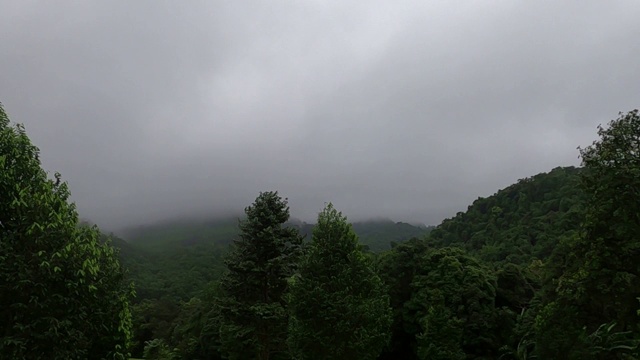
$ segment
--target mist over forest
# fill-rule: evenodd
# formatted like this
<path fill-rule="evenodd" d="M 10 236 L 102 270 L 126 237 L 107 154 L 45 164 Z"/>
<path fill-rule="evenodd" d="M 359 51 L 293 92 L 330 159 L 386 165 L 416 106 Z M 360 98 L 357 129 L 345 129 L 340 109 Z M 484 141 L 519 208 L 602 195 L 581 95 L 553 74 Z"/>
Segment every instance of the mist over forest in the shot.
<path fill-rule="evenodd" d="M 432 2 L 282 2 L 278 3 L 240 2 L 184 4 L 168 2 L 88 3 L 63 6 L 10 0 L 2 6 L 0 65 L 0 96 L 12 121 L 24 124 L 34 142 L 40 147 L 43 166 L 51 175 L 58 170 L 73 189 L 72 198 L 82 216 L 110 230 L 184 216 L 209 216 L 213 218 L 242 212 L 260 190 L 277 190 L 289 199 L 293 216 L 312 223 L 326 202 L 332 202 L 354 221 L 375 217 L 434 225 L 458 212 L 479 196 L 487 196 L 517 180 L 559 166 L 579 166 L 576 147 L 589 145 L 596 137 L 593 129 L 619 112 L 634 109 L 639 92 L 636 2 L 491 4 Z"/>
<path fill-rule="evenodd" d="M 218 360 L 376 359 L 381 360 L 623 360 L 640 359 L 640 118 L 637 108 L 640 91 L 640 1 L 498 2 L 429 1 L 159 2 L 154 0 L 68 3 L 0 0 L 0 359 Z"/>

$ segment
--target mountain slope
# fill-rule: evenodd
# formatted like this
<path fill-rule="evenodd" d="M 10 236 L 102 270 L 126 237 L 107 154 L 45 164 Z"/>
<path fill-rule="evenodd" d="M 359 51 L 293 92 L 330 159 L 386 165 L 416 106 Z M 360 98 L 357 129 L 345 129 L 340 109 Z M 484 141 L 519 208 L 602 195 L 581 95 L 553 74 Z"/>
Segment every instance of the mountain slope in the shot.
<path fill-rule="evenodd" d="M 238 236 L 238 219 L 229 219 L 231 218 L 208 221 L 192 220 L 164 222 L 152 225 L 143 226 L 128 230 L 124 234 L 130 246 L 134 248 L 152 252 L 164 252 L 171 249 L 203 244 L 214 244 L 225 246 L 231 243 Z M 430 231 L 432 227 L 421 227 L 401 222 L 394 222 L 390 220 L 373 220 L 362 222 L 357 222 L 353 224 L 354 229 L 363 245 L 373 252 L 379 252 L 390 248 L 392 242 L 402 242 L 414 237 L 422 237 Z M 293 220 L 290 225 L 297 228 L 309 240 L 314 225 Z"/>
<path fill-rule="evenodd" d="M 580 168 L 570 167 L 558 167 L 547 173 L 543 173 L 521 180 L 487 198 L 479 198 L 470 205 L 465 213 L 459 212 L 455 217 L 445 220 L 431 232 L 428 242 L 434 246 L 456 246 L 463 247 L 472 254 L 486 261 L 499 262 L 525 263 L 533 259 L 544 259 L 548 257 L 559 240 L 576 232 L 582 219 L 582 209 L 585 197 L 579 186 L 579 176 Z"/>
<path fill-rule="evenodd" d="M 162 252 L 172 249 L 182 247 L 187 247 L 200 244 L 211 244 L 226 245 L 231 243 L 238 233 L 238 220 L 233 218 L 221 218 L 223 219 L 205 220 L 178 220 L 161 222 L 154 224 L 141 226 L 129 229 L 123 232 L 123 236 L 132 247 L 152 252 Z"/>

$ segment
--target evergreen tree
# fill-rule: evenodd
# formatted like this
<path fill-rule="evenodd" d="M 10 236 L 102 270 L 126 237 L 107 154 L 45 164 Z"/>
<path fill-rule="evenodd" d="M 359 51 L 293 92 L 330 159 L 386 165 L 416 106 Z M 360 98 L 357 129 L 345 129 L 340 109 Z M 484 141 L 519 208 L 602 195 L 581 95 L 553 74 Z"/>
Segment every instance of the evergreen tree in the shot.
<path fill-rule="evenodd" d="M 283 295 L 287 287 L 287 279 L 293 274 L 302 239 L 295 229 L 283 225 L 290 217 L 286 199 L 281 199 L 276 192 L 264 192 L 259 195 L 253 204 L 245 209 L 246 219 L 240 222 L 240 235 L 226 261 L 228 270 L 221 282 L 221 290 L 223 294 L 219 302 L 221 317 L 220 333 L 222 350 L 230 359 L 246 359 L 253 358 L 266 360 L 272 357 L 283 357 L 287 352 L 286 344 L 288 316 Z"/>
<path fill-rule="evenodd" d="M 370 260 L 361 250 L 358 239 L 346 218 L 330 204 L 318 215 L 318 222 L 313 231 L 311 244 L 301 263 L 299 271 L 291 280 L 289 305 L 292 316 L 289 329 L 289 342 L 297 359 L 375 359 L 387 343 L 390 335 L 391 313 L 388 296 L 382 281 L 372 268 Z"/>
<path fill-rule="evenodd" d="M 3 358 L 20 359 L 126 359 L 132 319 L 127 305 L 133 289 L 123 282 L 123 272 L 111 244 L 102 242 L 97 227 L 80 226 L 74 205 L 68 202 L 70 192 L 58 173 L 52 181 L 41 167 L 38 148 L 32 145 L 22 125 L 11 126 L 7 116 L 0 105 L 0 352 Z"/>

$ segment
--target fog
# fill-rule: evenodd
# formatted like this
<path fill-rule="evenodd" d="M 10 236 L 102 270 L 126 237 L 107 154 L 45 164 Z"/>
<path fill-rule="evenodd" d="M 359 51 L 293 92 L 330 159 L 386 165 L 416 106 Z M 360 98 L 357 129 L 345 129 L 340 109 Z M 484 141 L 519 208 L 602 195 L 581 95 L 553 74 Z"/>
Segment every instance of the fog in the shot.
<path fill-rule="evenodd" d="M 618 112 L 637 108 L 640 91 L 640 1 L 509 1 L 481 2 L 457 1 L 244 1 L 153 1 L 53 2 L 0 0 L 0 99 L 13 122 L 23 123 L 32 141 L 41 149 L 43 166 L 51 173 L 58 171 L 68 183 L 81 215 L 111 229 L 180 216 L 215 216 L 242 211 L 261 191 L 276 190 L 289 199 L 292 215 L 310 222 L 329 200 L 352 220 L 383 216 L 402 221 L 436 224 L 462 210 L 479 196 L 488 196 L 519 179 L 560 166 L 579 165 L 577 146 L 589 145 L 597 136 L 595 127 L 617 117 Z"/>

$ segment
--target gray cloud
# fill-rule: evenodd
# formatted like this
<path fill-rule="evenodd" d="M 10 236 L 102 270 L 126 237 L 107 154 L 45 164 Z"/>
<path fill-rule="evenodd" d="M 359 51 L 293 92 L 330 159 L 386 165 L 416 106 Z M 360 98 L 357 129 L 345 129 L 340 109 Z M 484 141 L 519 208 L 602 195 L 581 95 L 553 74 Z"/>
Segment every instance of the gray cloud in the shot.
<path fill-rule="evenodd" d="M 262 190 L 276 189 L 289 198 L 293 214 L 310 221 L 328 200 L 353 219 L 377 216 L 435 224 L 463 209 L 478 196 L 487 196 L 521 178 L 559 166 L 579 164 L 577 148 L 596 139 L 596 126 L 616 117 L 617 112 L 637 108 L 640 91 L 640 24 L 637 19 L 640 3 L 634 1 L 500 2 L 329 2 L 322 1 L 222 2 L 59 2 L 3 1 L 0 25 L 0 97 L 13 121 L 24 123 L 33 142 L 41 148 L 44 168 L 63 173 L 81 213 L 109 229 L 174 216 L 242 210 Z"/>

